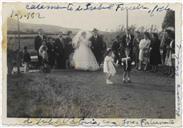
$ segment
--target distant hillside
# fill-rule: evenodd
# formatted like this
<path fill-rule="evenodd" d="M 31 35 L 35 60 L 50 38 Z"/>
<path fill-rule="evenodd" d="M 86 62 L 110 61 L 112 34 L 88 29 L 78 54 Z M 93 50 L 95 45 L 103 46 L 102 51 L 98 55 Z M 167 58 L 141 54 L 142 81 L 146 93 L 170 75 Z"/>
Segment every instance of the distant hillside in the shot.
<path fill-rule="evenodd" d="M 52 25 L 38 24 L 21 23 L 20 24 L 20 33 L 23 34 L 36 34 L 38 30 L 39 29 L 43 29 L 44 32 L 48 34 L 48 33 L 51 34 L 57 34 L 59 32 L 63 32 L 72 31 L 74 35 L 75 34 L 80 30 L 76 28 L 69 28 Z M 115 38 L 118 33 L 116 32 L 109 32 L 99 31 L 100 34 L 103 35 L 104 40 L 107 44 L 111 44 L 113 39 Z M 15 20 L 9 19 L 8 24 L 8 33 L 11 34 L 17 34 L 18 27 L 17 26 L 17 21 Z"/>
<path fill-rule="evenodd" d="M 54 34 L 60 32 L 60 31 L 65 32 L 69 31 L 70 30 L 74 33 L 76 33 L 79 29 L 72 28 L 68 28 L 57 26 L 52 25 L 38 24 L 21 23 L 20 23 L 20 29 L 21 33 L 35 33 L 39 30 L 37 29 L 44 29 L 42 30 L 46 33 L 52 33 Z M 17 21 L 15 20 L 10 19 L 8 22 L 8 32 L 12 33 L 17 31 L 18 30 L 17 25 Z"/>

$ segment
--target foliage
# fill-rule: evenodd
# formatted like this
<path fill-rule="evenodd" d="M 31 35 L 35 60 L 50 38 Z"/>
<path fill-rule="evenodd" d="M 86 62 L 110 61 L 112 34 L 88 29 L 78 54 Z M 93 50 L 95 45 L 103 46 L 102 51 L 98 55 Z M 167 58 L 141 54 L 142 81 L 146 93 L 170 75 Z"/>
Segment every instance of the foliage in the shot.
<path fill-rule="evenodd" d="M 174 27 L 175 29 L 175 11 L 170 10 L 168 11 L 167 12 L 165 16 L 164 20 L 162 24 L 162 29 L 164 29 L 168 27 Z"/>

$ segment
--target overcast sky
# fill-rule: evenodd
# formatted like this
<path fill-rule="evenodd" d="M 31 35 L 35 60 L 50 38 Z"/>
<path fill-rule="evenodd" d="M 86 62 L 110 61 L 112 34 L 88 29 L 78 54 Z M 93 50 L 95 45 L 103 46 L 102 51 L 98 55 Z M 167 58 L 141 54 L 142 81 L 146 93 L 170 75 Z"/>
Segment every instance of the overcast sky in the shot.
<path fill-rule="evenodd" d="M 50 10 L 43 10 L 45 11 L 40 11 L 40 14 L 46 18 L 41 19 L 21 20 L 21 22 L 31 23 L 38 24 L 44 24 L 55 25 L 65 27 L 78 28 L 87 30 L 91 30 L 95 28 L 105 31 L 114 31 L 120 27 L 118 26 L 124 25 L 125 27 L 126 23 L 126 11 L 119 11 L 117 12 L 113 10 L 87 11 L 74 12 L 61 10 L 54 10 L 56 11 Z M 165 11 L 161 13 L 155 13 L 154 16 L 150 16 L 146 11 L 136 10 L 132 10 L 128 12 L 129 16 L 129 26 L 132 25 L 140 26 L 149 27 L 152 25 L 156 25 L 156 27 L 160 30 L 161 30 L 161 26 L 166 12 Z M 6 14 L 3 14 L 7 16 L 11 15 L 12 8 L 13 9 L 17 9 L 17 6 L 12 5 L 11 7 L 6 8 Z M 22 7 L 18 6 L 19 9 L 23 9 L 26 7 L 22 5 Z"/>

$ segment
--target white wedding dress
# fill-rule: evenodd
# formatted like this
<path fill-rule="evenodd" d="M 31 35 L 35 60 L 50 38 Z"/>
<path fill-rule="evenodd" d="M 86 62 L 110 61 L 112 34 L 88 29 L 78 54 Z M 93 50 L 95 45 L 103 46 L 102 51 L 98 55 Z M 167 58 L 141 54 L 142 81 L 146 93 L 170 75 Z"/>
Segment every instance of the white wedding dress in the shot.
<path fill-rule="evenodd" d="M 90 39 L 84 38 L 82 36 L 80 37 L 79 38 L 76 45 L 78 46 L 75 46 L 76 48 L 74 52 L 73 59 L 75 69 L 82 70 L 91 71 L 95 71 L 99 69 L 99 66 L 93 53 L 90 48 L 91 44 L 92 43 L 88 40 Z"/>

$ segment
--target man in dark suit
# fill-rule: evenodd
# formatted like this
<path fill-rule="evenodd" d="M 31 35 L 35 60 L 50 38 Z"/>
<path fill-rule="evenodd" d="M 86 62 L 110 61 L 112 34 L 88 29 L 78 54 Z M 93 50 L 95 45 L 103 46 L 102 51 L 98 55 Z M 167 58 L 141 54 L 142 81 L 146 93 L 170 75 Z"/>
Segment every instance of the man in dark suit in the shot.
<path fill-rule="evenodd" d="M 94 29 L 93 32 L 93 36 L 91 38 L 91 48 L 94 54 L 99 65 L 102 63 L 104 56 L 105 51 L 106 49 L 106 45 L 104 41 L 103 40 L 102 36 L 98 34 L 98 30 L 96 29 Z"/>
<path fill-rule="evenodd" d="M 123 76 L 123 80 L 124 84 L 126 82 L 131 82 L 130 72 L 131 70 L 131 66 L 133 51 L 133 44 L 134 36 L 129 32 L 131 31 L 127 30 L 125 35 L 123 36 L 121 46 L 120 52 L 121 50 L 121 56 L 123 64 L 124 71 Z"/>
<path fill-rule="evenodd" d="M 65 56 L 66 64 L 66 68 L 71 68 L 71 62 L 70 64 L 71 59 L 70 61 L 71 55 L 74 51 L 74 49 L 72 45 L 72 31 L 68 31 L 66 34 L 65 39 L 64 37 L 65 51 Z"/>
<path fill-rule="evenodd" d="M 121 47 L 121 51 L 124 52 L 124 49 L 127 48 L 130 50 L 129 56 L 132 57 L 133 47 L 133 45 L 134 35 L 132 35 L 129 29 L 125 32 L 127 33 L 122 37 Z M 125 53 L 121 53 L 122 55 Z"/>
<path fill-rule="evenodd" d="M 37 53 L 39 64 L 40 66 L 41 64 L 41 62 L 42 60 L 39 54 L 39 49 L 42 44 L 44 38 L 43 34 L 43 30 L 41 29 L 38 30 L 38 35 L 35 37 L 34 46 Z"/>
<path fill-rule="evenodd" d="M 65 49 L 64 51 L 65 46 L 63 38 L 63 34 L 61 31 L 58 35 L 58 37 L 55 41 L 55 50 L 56 64 L 56 68 L 61 69 L 65 69 L 66 65 L 65 67 Z"/>
<path fill-rule="evenodd" d="M 51 37 L 49 37 L 49 38 L 46 45 L 47 45 L 48 51 L 47 49 L 48 55 L 48 62 L 51 68 L 54 68 L 55 66 L 55 46 L 54 48 L 55 44 L 53 43 L 55 43 L 54 39 Z"/>

